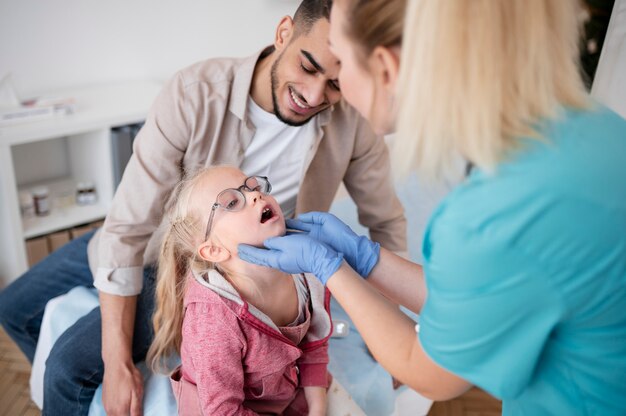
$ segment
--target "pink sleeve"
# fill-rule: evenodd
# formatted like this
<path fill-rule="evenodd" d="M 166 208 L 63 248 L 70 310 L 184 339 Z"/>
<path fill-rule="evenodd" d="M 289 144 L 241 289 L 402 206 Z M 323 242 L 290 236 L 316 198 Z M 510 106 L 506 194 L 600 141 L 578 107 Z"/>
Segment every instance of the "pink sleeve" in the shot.
<path fill-rule="evenodd" d="M 300 382 L 303 387 L 315 386 L 329 388 L 329 380 L 327 366 L 329 362 L 329 357 L 328 353 L 330 333 L 327 333 L 325 338 L 307 343 L 303 348 L 303 354 L 298 361 L 297 364 L 300 370 Z M 330 311 L 330 292 L 327 288 L 323 288 L 323 303 L 317 305 L 314 309 L 314 313 L 326 314 L 323 319 L 328 321 L 329 325 L 331 320 Z M 308 332 L 320 332 L 320 328 L 315 328 L 311 327 Z M 319 284 L 315 279 L 312 284 Z M 312 324 L 315 325 L 316 318 Z M 304 338 L 307 339 L 309 334 Z"/>
<path fill-rule="evenodd" d="M 328 350 L 328 340 L 315 347 L 305 351 L 298 361 L 298 366 L 300 370 L 300 380 L 302 387 L 317 386 L 328 388 L 328 375 L 327 366 L 329 361 Z"/>
<path fill-rule="evenodd" d="M 242 366 L 242 357 L 245 351 L 245 341 L 239 331 L 235 316 L 219 308 L 215 308 L 206 304 L 190 304 L 187 308 L 183 324 L 183 340 L 181 350 L 181 355 L 183 367 L 190 366 L 184 371 L 195 376 L 201 406 L 204 414 L 210 415 L 223 414 L 252 415 L 258 414 L 243 406 L 244 396 L 244 372 Z"/>

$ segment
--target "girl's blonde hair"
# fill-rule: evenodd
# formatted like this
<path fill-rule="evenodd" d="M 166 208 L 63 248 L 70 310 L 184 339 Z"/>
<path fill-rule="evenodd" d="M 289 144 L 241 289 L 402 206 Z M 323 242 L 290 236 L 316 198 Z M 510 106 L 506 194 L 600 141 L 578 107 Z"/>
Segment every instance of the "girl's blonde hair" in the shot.
<path fill-rule="evenodd" d="M 392 151 L 394 166 L 402 176 L 415 168 L 434 177 L 442 177 L 457 156 L 461 156 L 482 169 L 491 170 L 515 147 L 515 138 L 522 136 L 538 137 L 532 126 L 541 119 L 557 117 L 560 107 L 583 108 L 587 106 L 587 96 L 579 71 L 579 24 L 580 10 L 576 0 L 408 0 L 398 88 L 399 103 L 398 132 Z"/>
<path fill-rule="evenodd" d="M 187 278 L 191 270 L 201 272 L 212 267 L 212 264 L 196 255 L 196 249 L 202 241 L 203 225 L 203 214 L 193 209 L 191 202 L 192 194 L 196 184 L 210 168 L 201 170 L 194 174 L 183 179 L 174 189 L 166 206 L 166 214 L 169 219 L 169 223 L 162 244 L 158 264 L 158 273 L 156 291 L 156 307 L 153 315 L 154 339 L 149 349 L 146 360 L 152 370 L 158 372 L 166 372 L 170 370 L 165 359 L 174 353 L 180 353 L 180 347 L 182 339 L 182 325 L 184 313 L 184 300 Z"/>

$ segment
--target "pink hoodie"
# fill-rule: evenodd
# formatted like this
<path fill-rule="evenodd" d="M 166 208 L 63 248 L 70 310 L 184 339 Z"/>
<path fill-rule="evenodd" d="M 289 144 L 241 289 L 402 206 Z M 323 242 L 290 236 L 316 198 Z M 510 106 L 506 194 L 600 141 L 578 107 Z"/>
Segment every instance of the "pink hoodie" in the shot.
<path fill-rule="evenodd" d="M 264 314 L 240 298 L 234 288 L 216 271 L 210 271 L 207 280 L 190 277 L 185 300 L 185 311 L 181 352 L 182 365 L 172 376 L 172 382 L 178 402 L 180 415 L 235 415 L 277 414 L 306 415 L 308 410 L 302 387 L 309 386 L 319 386 L 328 387 L 330 376 L 327 371 L 328 357 L 328 339 L 332 331 L 329 307 L 330 295 L 314 276 L 305 275 L 305 280 L 310 298 L 306 324 L 310 324 L 307 332 L 297 345 L 282 334 L 273 322 Z"/>

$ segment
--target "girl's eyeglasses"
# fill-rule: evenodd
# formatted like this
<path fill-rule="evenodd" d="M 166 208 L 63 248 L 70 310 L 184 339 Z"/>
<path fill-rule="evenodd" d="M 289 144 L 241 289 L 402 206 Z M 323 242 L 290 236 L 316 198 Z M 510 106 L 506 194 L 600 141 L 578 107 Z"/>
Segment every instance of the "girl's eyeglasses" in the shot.
<path fill-rule="evenodd" d="M 210 233 L 215 212 L 218 207 L 226 211 L 234 212 L 242 210 L 245 206 L 246 200 L 243 190 L 250 192 L 258 191 L 264 194 L 269 194 L 272 188 L 268 178 L 264 176 L 250 176 L 245 179 L 243 185 L 237 188 L 229 188 L 222 191 L 217 195 L 216 200 L 212 206 L 210 215 L 208 221 L 204 240 L 206 241 Z"/>

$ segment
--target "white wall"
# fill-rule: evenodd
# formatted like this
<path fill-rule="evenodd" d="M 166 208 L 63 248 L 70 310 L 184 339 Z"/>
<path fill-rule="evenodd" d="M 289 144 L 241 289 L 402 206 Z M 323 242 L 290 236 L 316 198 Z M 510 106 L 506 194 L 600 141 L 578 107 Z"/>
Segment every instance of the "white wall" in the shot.
<path fill-rule="evenodd" d="M 626 0 L 616 0 L 613 9 L 603 48 L 592 88 L 592 94 L 601 102 L 605 104 L 621 115 L 622 117 L 626 118 L 626 10 Z"/>
<path fill-rule="evenodd" d="M 8 72 L 12 73 L 13 83 L 20 97 L 24 98 L 72 86 L 78 86 L 111 81 L 145 79 L 162 81 L 170 77 L 176 70 L 199 60 L 216 56 L 244 56 L 272 42 L 275 28 L 281 17 L 286 14 L 291 15 L 299 3 L 297 0 L 62 0 L 0 0 L 0 79 Z"/>

